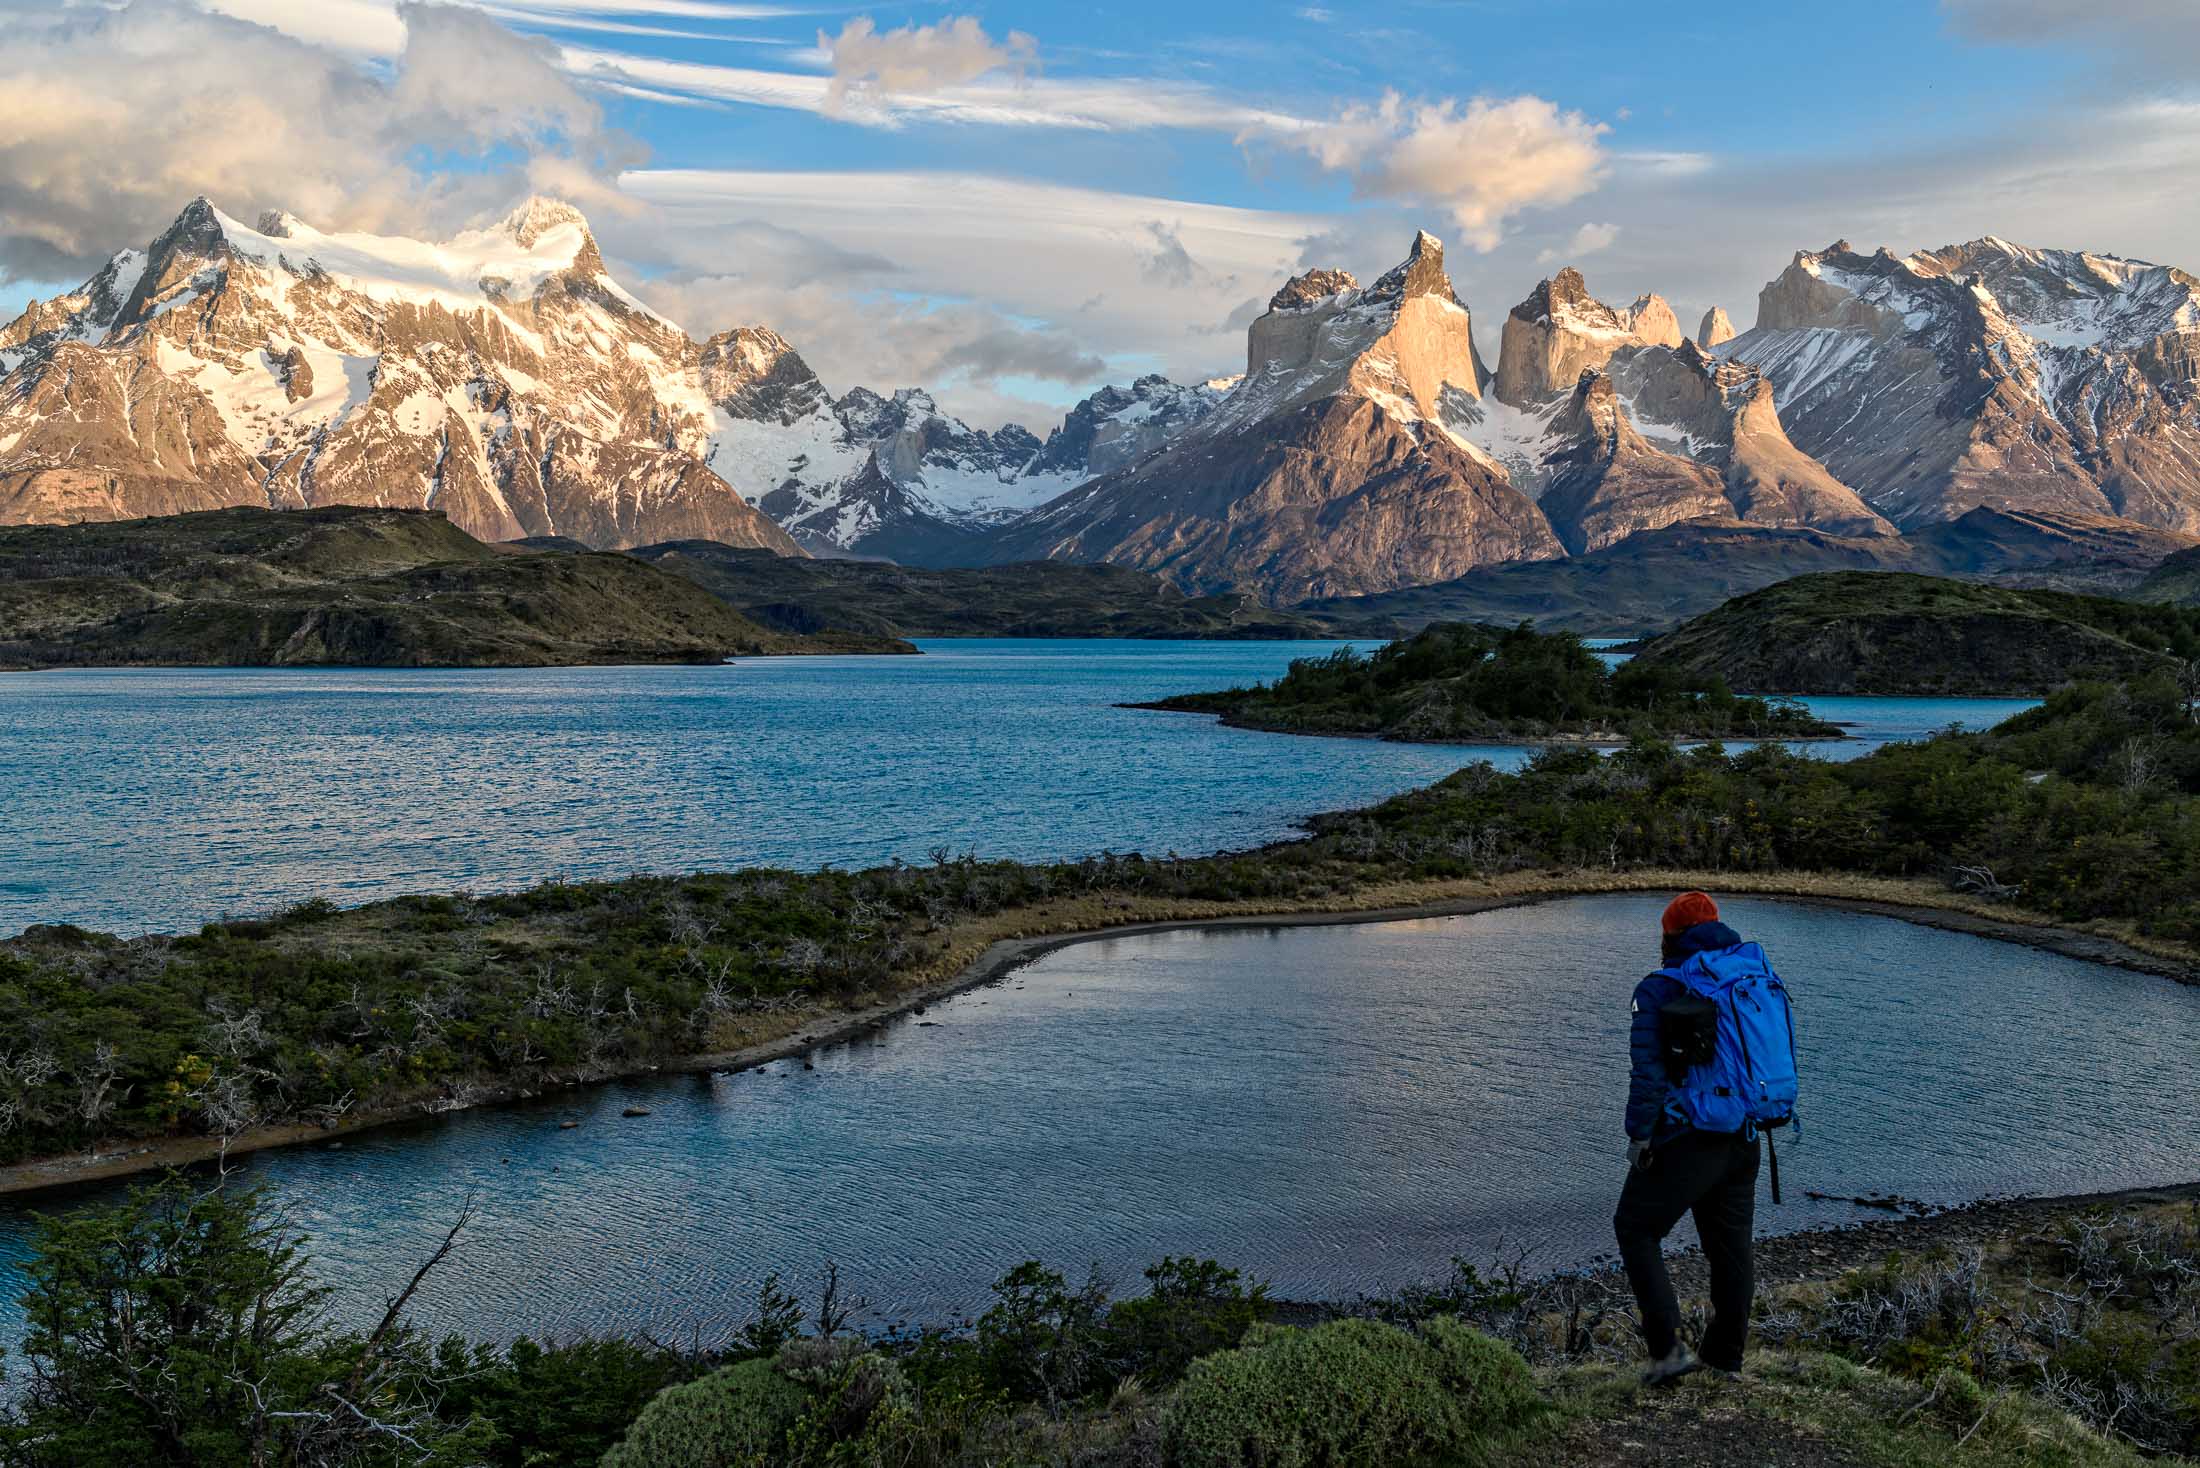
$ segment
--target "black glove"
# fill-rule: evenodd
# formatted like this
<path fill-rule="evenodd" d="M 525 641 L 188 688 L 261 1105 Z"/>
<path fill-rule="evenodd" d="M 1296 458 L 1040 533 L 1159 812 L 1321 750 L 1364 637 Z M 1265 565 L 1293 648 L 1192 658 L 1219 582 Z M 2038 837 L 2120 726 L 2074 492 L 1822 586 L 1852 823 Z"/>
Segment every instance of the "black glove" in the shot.
<path fill-rule="evenodd" d="M 1652 1164 L 1653 1155 L 1650 1144 L 1647 1140 L 1630 1139 L 1627 1150 L 1627 1158 L 1632 1169 L 1645 1170 Z"/>

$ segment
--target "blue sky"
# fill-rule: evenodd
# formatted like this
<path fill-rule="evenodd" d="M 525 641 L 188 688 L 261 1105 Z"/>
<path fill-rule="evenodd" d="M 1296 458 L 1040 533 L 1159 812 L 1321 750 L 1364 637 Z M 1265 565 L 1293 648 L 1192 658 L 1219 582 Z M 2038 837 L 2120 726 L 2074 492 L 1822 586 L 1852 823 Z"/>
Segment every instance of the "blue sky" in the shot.
<path fill-rule="evenodd" d="M 1748 326 L 1757 289 L 1796 251 L 1843 237 L 1905 250 L 1986 234 L 2198 264 L 2191 170 L 2200 160 L 2200 5 L 2190 0 L 1854 0 L 1846 6 L 1403 0 L 1380 4 L 1123 3 L 820 7 L 709 0 L 484 0 L 458 8 L 385 0 L 0 0 L 0 311 L 76 282 L 112 249 L 146 240 L 196 191 L 236 214 L 283 206 L 324 227 L 447 232 L 543 190 L 582 204 L 618 273 L 697 335 L 752 320 L 786 333 L 833 387 L 923 385 L 976 421 L 1044 421 L 1097 383 L 1155 369 L 1188 378 L 1235 369 L 1246 322 L 1288 273 L 1319 264 L 1379 273 L 1423 226 L 1447 241 L 1447 262 L 1491 355 L 1499 319 L 1543 275 L 1571 262 L 1609 299 L 1660 291 L 1688 323 L 1714 303 Z"/>

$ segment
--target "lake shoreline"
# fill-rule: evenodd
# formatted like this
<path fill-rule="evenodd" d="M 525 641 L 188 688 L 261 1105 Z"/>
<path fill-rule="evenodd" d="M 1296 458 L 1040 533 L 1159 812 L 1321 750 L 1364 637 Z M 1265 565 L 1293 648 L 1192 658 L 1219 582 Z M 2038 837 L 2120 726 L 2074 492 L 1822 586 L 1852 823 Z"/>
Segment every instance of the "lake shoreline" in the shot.
<path fill-rule="evenodd" d="M 1187 707 L 1174 698 L 1116 704 L 1121 709 L 1195 715 L 1214 718 L 1221 727 L 1302 737 L 1370 740 L 1380 742 L 1434 746 L 1530 748 L 1560 746 L 1613 750 L 1627 748 L 1634 740 L 1622 732 L 1605 730 L 1586 733 L 1555 733 L 1533 736 L 1501 734 L 1487 736 L 1461 735 L 1422 738 L 1375 731 L 1308 728 L 1255 719 L 1214 709 Z M 1685 745 L 1713 743 L 1733 745 L 1828 743 L 1856 738 L 1841 722 L 1821 721 L 1824 731 L 1755 736 L 1747 735 L 1658 732 L 1658 738 Z"/>
<path fill-rule="evenodd" d="M 330 1127 L 301 1123 L 255 1128 L 232 1138 L 174 1137 L 0 1166 L 0 1198 L 24 1198 L 281 1147 L 338 1141 L 358 1133 L 452 1112 L 530 1100 L 585 1086 L 664 1075 L 748 1069 L 846 1041 L 1006 976 L 1051 953 L 1086 942 L 1194 929 L 1220 931 L 1389 922 L 1461 916 L 1572 897 L 1699 887 L 1720 894 L 1765 898 L 1883 917 L 2019 945 L 2195 984 L 2200 976 L 2191 960 L 2167 945 L 2156 951 L 2101 932 L 2060 925 L 2018 910 L 1986 904 L 1922 883 L 1826 874 L 1763 874 L 1648 870 L 1633 872 L 1524 873 L 1503 878 L 1379 884 L 1332 902 L 1064 900 L 962 923 L 944 954 L 893 991 L 857 1008 L 813 1008 L 774 1018 L 756 1040 L 739 1048 L 570 1074 L 533 1087 L 484 1082 L 456 1096 L 430 1096 L 356 1115 Z"/>

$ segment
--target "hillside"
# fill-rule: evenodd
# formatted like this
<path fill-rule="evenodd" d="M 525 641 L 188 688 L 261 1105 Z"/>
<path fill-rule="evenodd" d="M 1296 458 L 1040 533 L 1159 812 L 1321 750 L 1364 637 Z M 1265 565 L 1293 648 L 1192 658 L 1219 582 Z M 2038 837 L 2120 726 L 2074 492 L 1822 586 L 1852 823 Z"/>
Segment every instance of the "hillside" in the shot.
<path fill-rule="evenodd" d="M 696 583 L 759 623 L 794 634 L 831 629 L 905 637 L 957 637 L 1285 639 L 1394 635 L 1392 624 L 1366 619 L 1350 624 L 1312 615 L 1272 610 L 1241 593 L 1190 598 L 1152 574 L 1120 566 L 1038 562 L 979 569 L 923 570 L 876 562 L 796 559 L 704 541 L 682 541 L 638 549 L 629 554 Z"/>
<path fill-rule="evenodd" d="M 1455 580 L 1373 595 L 1308 601 L 1295 610 L 1314 616 L 1390 620 L 1415 628 L 1439 621 L 1484 621 L 1509 625 L 1528 618 L 1541 630 L 1621 637 L 1670 628 L 1735 596 L 1810 571 L 1899 568 L 1906 565 L 1903 542 L 1889 537 L 1847 538 L 1801 528 L 1751 526 L 1729 521 L 1688 523 L 1642 532 L 1612 547 L 1584 556 L 1483 567 Z"/>
<path fill-rule="evenodd" d="M 2156 566 L 2131 594 L 2133 599 L 2153 604 L 2191 607 L 2200 606 L 2200 546 L 2169 557 Z"/>
<path fill-rule="evenodd" d="M 1800 577 L 1738 598 L 1646 644 L 1635 664 L 1686 679 L 1721 674 L 1735 687 L 1760 693 L 2014 696 L 2041 693 L 2076 679 L 2142 677 L 2200 653 L 2200 613 L 2058 592 L 1988 586 L 1910 574 L 1834 573 Z"/>
<path fill-rule="evenodd" d="M 1391 621 L 1413 629 L 1435 621 L 1534 622 L 1542 631 L 1565 630 L 1588 635 L 1641 635 L 1670 629 L 1728 600 L 1800 575 L 1840 571 L 1906 571 L 1994 583 L 2105 595 L 2132 593 L 2167 557 L 2196 547 L 2191 537 L 2107 517 L 1981 508 L 1901 537 L 1839 535 L 1804 527 L 1753 525 L 1731 520 L 1700 520 L 1644 531 L 1584 556 L 1482 567 L 1452 581 L 1367 596 L 1306 601 L 1294 610 L 1313 616 Z"/>
<path fill-rule="evenodd" d="M 1538 742 L 1548 740 L 1614 741 L 1638 735 L 1677 739 L 1840 738 L 1842 732 L 1797 708 L 1752 698 L 1735 699 L 1716 676 L 1678 677 L 1629 665 L 1613 671 L 1574 636 L 1467 624 L 1438 624 L 1365 655 L 1345 647 L 1324 658 L 1297 660 L 1276 684 L 1176 696 L 1139 707 L 1219 715 L 1227 725 L 1293 733 L 1371 736 L 1410 742 Z"/>
<path fill-rule="evenodd" d="M 190 665 L 528 666 L 636 662 L 713 662 L 735 654 L 910 650 L 890 637 L 799 636 L 762 627 L 691 584 L 627 557 L 609 554 L 558 555 L 482 545 L 435 512 L 334 507 L 315 510 L 226 509 L 149 520 L 0 528 L 0 666 Z"/>

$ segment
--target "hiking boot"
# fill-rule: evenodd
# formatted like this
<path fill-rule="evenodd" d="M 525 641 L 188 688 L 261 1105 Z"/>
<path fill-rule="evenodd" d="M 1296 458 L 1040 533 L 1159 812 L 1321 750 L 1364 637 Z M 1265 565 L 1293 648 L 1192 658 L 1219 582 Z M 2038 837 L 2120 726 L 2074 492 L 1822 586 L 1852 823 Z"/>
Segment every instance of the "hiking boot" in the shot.
<path fill-rule="evenodd" d="M 1653 1387 L 1666 1385 L 1700 1369 L 1702 1364 L 1685 1344 L 1676 1344 L 1667 1355 L 1653 1361 L 1642 1377 L 1643 1385 Z"/>

